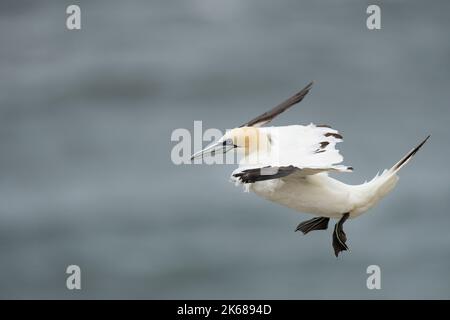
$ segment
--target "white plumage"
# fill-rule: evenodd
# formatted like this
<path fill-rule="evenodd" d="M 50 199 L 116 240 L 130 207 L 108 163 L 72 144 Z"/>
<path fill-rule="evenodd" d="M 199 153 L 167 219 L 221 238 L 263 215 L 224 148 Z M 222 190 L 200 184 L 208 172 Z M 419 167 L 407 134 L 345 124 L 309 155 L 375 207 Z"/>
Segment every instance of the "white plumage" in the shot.
<path fill-rule="evenodd" d="M 350 167 L 339 165 L 335 165 L 343 161 L 343 157 L 335 147 L 342 139 L 338 131 L 325 126 L 319 127 L 311 123 L 309 126 L 296 125 L 275 127 L 259 128 L 257 133 L 262 137 L 267 137 L 267 146 L 252 149 L 255 151 L 244 156 L 240 162 L 240 166 L 234 173 L 252 168 L 263 168 L 267 166 L 276 167 L 294 166 L 301 169 L 312 169 L 313 172 L 317 171 L 337 171 L 346 172 L 351 171 Z M 265 139 L 259 138 L 260 141 Z"/>
<path fill-rule="evenodd" d="M 341 251 L 348 250 L 346 235 L 342 227 L 347 218 L 357 217 L 375 205 L 394 188 L 398 180 L 397 173 L 426 142 L 429 136 L 390 169 L 374 177 L 371 181 L 358 185 L 349 185 L 328 176 L 328 171 L 351 172 L 353 167 L 340 164 L 344 159 L 336 148 L 336 144 L 342 141 L 342 136 L 335 130 L 328 126 L 310 124 L 306 126 L 298 125 L 275 127 L 260 127 L 303 99 L 312 87 L 311 83 L 295 95 L 274 108 L 241 126 L 226 133 L 217 143 L 194 155 L 193 158 L 209 153 L 226 152 L 233 149 L 238 150 L 242 155 L 239 166 L 232 174 L 231 178 L 235 183 L 244 185 L 246 190 L 251 191 L 264 198 L 301 212 L 311 213 L 317 217 L 300 224 L 297 229 L 305 234 L 311 231 L 327 229 L 330 218 L 339 219 L 334 228 L 333 237 L 333 246 L 336 257 Z"/>

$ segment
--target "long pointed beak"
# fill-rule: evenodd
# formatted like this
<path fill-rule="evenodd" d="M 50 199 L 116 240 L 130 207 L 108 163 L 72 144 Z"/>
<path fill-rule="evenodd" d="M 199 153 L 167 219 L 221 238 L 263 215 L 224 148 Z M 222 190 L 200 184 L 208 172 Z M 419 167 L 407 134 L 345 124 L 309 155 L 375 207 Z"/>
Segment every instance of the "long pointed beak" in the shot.
<path fill-rule="evenodd" d="M 214 143 L 202 150 L 193 154 L 191 158 L 191 160 L 202 158 L 206 156 L 213 156 L 216 154 L 224 153 L 228 151 L 229 150 L 226 146 L 225 147 L 221 141 Z"/>

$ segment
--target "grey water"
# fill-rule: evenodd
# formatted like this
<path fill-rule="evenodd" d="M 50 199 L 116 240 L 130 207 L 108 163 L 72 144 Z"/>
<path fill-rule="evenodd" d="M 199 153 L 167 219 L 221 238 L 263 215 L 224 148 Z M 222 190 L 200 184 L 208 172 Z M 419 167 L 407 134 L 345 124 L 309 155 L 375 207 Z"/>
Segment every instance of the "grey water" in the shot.
<path fill-rule="evenodd" d="M 81 8 L 81 31 L 66 30 L 66 1 L 4 1 L 0 3 L 0 299 L 44 298 L 78 299 L 83 298 L 167 299 L 171 298 L 376 299 L 450 298 L 450 182 L 448 159 L 450 155 L 450 25 L 448 1 L 380 1 L 382 30 L 367 30 L 367 1 L 325 1 L 265 0 L 75 1 Z M 193 129 L 194 120 L 202 120 L 204 128 L 230 129 L 260 114 L 314 80 L 316 85 L 302 103 L 274 121 L 274 125 L 325 123 L 337 128 L 346 140 L 339 147 L 345 158 L 344 163 L 355 168 L 354 173 L 337 176 L 347 183 L 360 183 L 392 165 L 430 133 L 431 139 L 401 173 L 398 185 L 375 209 L 345 225 L 351 251 L 336 258 L 332 253 L 330 229 L 303 236 L 293 231 L 298 223 L 310 218 L 242 191 L 227 181 L 234 165 L 173 165 L 171 133 L 178 128 Z M 82 290 L 66 289 L 66 266 L 74 264 L 81 267 Z M 381 269 L 381 290 L 367 290 L 367 266 L 378 265 Z"/>

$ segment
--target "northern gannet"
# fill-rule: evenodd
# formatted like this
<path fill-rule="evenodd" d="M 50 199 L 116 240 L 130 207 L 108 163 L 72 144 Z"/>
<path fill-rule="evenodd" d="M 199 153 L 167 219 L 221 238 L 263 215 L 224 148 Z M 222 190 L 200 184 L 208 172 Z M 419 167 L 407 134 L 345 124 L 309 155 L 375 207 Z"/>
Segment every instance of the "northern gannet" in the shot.
<path fill-rule="evenodd" d="M 313 84 L 311 81 L 305 88 L 272 109 L 234 129 L 227 131 L 223 137 L 206 148 L 194 154 L 191 159 L 237 150 L 242 156 L 239 163 L 239 168 L 232 173 L 231 178 L 235 183 L 244 185 L 247 191 L 251 191 L 264 198 L 300 212 L 313 214 L 318 217 L 300 223 L 296 230 L 306 234 L 314 230 L 327 230 L 330 218 L 337 219 L 332 236 L 332 243 L 336 257 L 343 251 L 348 250 L 347 237 L 342 226 L 348 218 L 356 218 L 376 204 L 393 189 L 398 180 L 397 173 L 425 143 L 430 135 L 392 167 L 375 176 L 371 181 L 358 185 L 349 185 L 330 177 L 327 172 L 353 172 L 353 167 L 337 164 L 342 162 L 343 158 L 334 146 L 343 139 L 339 132 L 326 125 L 296 125 L 273 127 L 262 127 L 277 116 L 302 100 L 309 92 Z"/>

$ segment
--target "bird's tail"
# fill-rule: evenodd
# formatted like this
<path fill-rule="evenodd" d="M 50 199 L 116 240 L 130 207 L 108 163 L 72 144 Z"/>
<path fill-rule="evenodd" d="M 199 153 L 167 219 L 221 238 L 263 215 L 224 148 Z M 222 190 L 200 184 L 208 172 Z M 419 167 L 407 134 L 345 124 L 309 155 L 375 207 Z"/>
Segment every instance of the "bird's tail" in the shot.
<path fill-rule="evenodd" d="M 404 167 L 425 143 L 429 138 L 431 136 L 427 136 L 418 146 L 414 148 L 392 167 L 383 171 L 381 174 L 378 174 L 370 181 L 360 185 L 354 186 L 355 204 L 356 204 L 355 213 L 356 215 L 365 211 L 376 204 L 394 188 L 399 178 L 398 178 L 397 174 L 400 169 Z"/>

